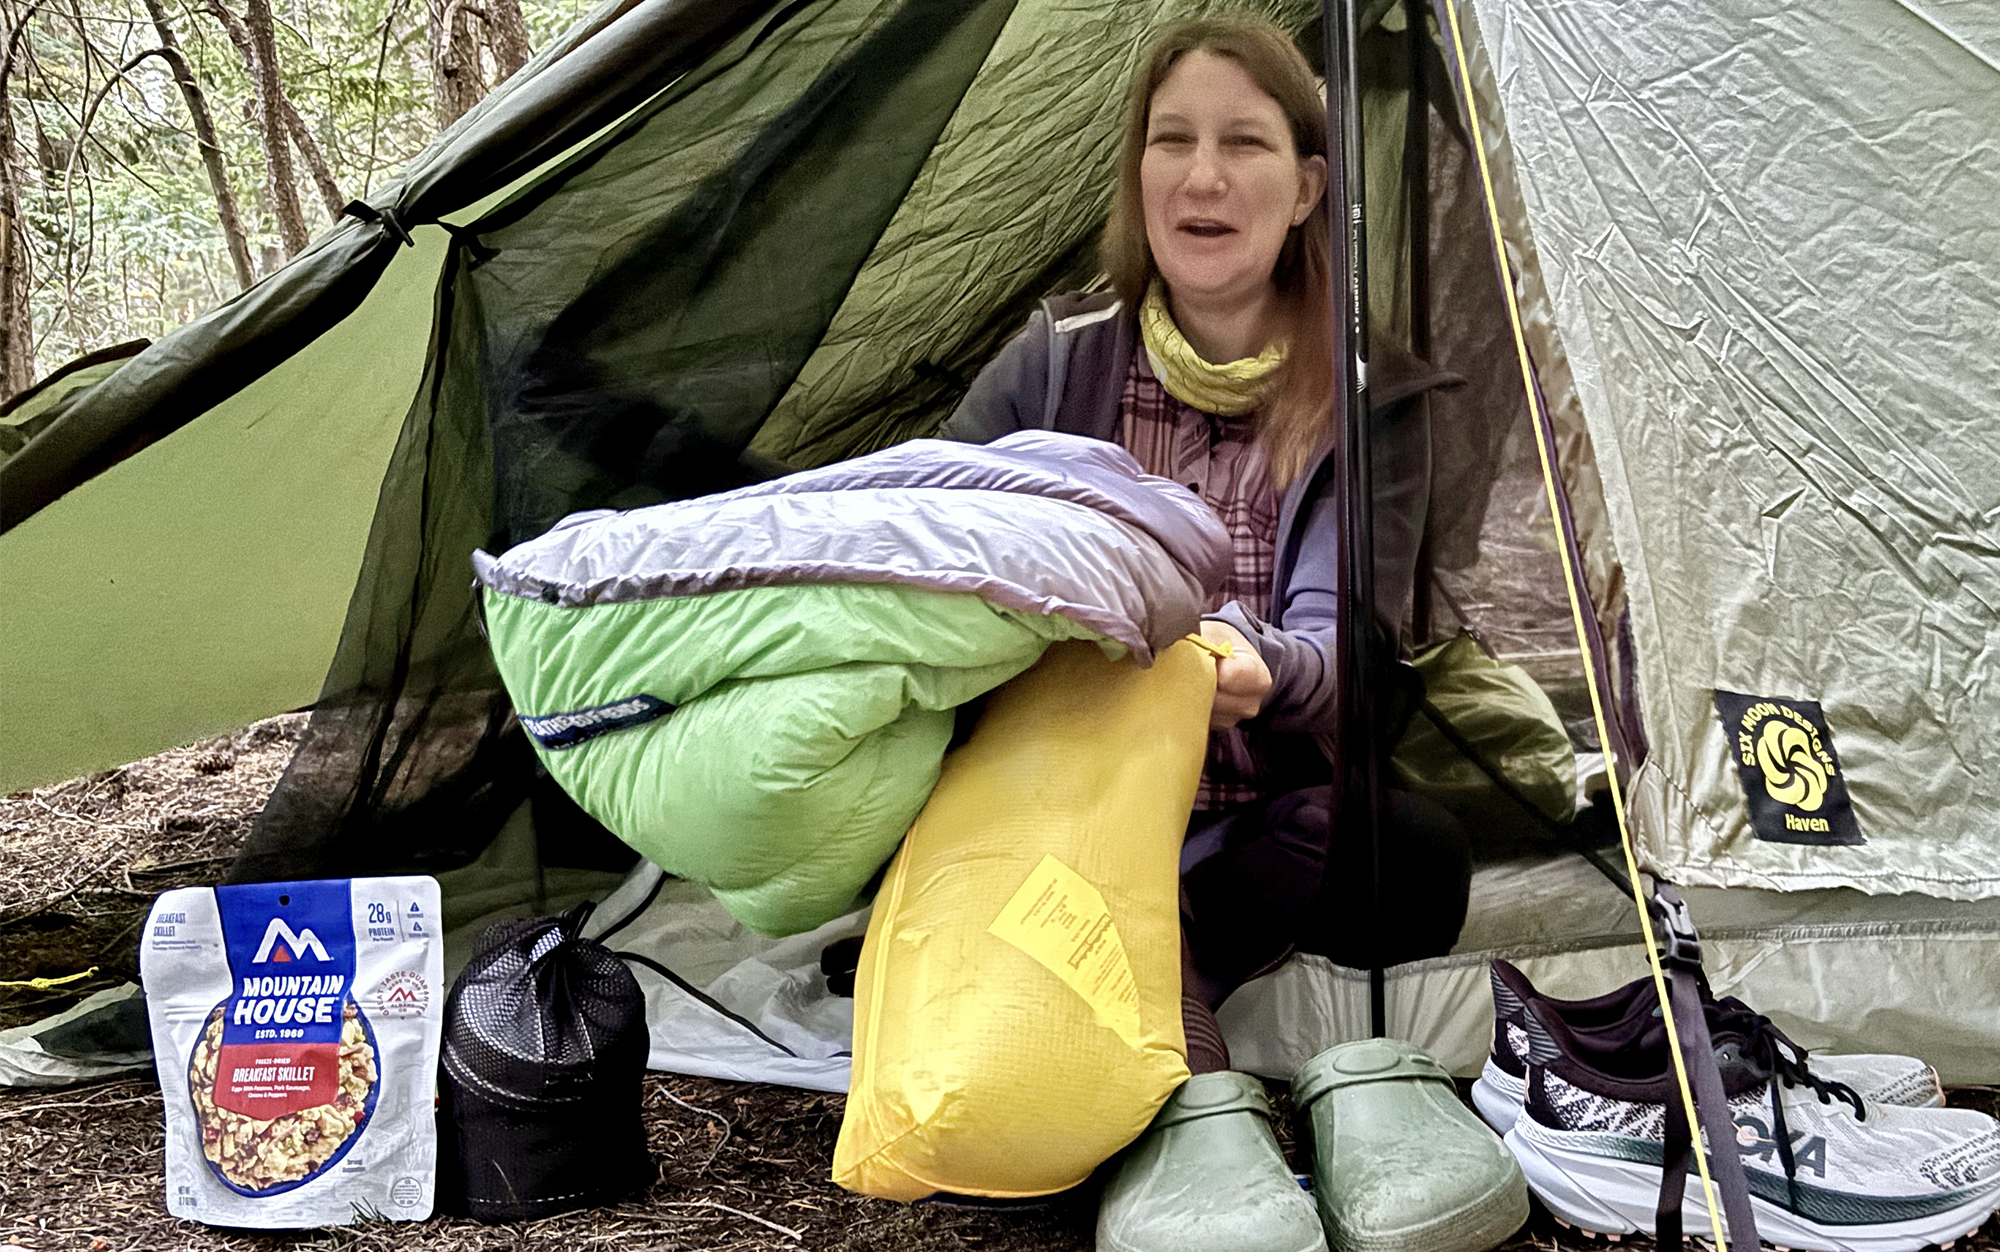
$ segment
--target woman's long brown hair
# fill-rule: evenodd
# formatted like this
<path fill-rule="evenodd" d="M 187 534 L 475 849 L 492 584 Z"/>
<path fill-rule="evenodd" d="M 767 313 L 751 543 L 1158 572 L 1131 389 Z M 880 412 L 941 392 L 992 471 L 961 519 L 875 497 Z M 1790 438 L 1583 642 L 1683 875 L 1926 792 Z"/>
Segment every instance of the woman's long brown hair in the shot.
<path fill-rule="evenodd" d="M 1232 59 L 1279 105 L 1289 124 L 1297 157 L 1326 156 L 1326 109 L 1309 65 L 1282 29 L 1265 19 L 1245 15 L 1188 20 L 1164 27 L 1152 44 L 1128 87 L 1115 194 L 1102 246 L 1102 261 L 1116 293 L 1135 311 L 1158 272 L 1146 234 L 1140 173 L 1153 94 L 1182 56 L 1197 50 Z M 1259 436 L 1266 448 L 1275 484 L 1281 491 L 1304 471 L 1325 437 L 1331 413 L 1331 328 L 1328 288 L 1331 259 L 1327 196 L 1323 194 L 1307 219 L 1289 233 L 1274 267 L 1275 286 L 1287 306 L 1290 347 L 1259 418 Z"/>

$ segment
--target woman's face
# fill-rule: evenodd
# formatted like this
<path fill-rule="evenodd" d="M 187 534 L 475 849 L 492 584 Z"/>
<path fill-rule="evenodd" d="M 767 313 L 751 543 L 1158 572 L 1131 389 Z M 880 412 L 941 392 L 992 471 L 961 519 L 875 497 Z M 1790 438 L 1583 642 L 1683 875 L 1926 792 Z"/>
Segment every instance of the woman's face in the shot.
<path fill-rule="evenodd" d="M 1162 278 L 1177 297 L 1219 301 L 1260 298 L 1273 282 L 1273 269 L 1289 229 L 1305 220 L 1325 187 L 1324 158 L 1299 159 L 1283 109 L 1232 59 L 1197 49 L 1182 56 L 1151 96 L 1140 174 L 1147 238 Z"/>

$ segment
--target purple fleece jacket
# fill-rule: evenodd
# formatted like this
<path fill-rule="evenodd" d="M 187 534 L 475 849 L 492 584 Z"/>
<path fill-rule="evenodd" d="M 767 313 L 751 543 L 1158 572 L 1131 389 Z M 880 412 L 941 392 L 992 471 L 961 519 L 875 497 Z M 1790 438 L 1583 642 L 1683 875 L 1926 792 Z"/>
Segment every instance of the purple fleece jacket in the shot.
<path fill-rule="evenodd" d="M 940 433 L 944 438 L 983 443 L 1020 429 L 1057 430 L 1114 442 L 1118 439 L 1121 394 L 1138 340 L 1136 321 L 1114 294 L 1093 292 L 1046 299 L 1027 327 L 983 370 Z M 1329 441 L 1281 499 L 1271 604 L 1275 621 L 1263 621 L 1232 601 L 1209 617 L 1232 624 L 1256 645 L 1272 676 L 1273 689 L 1260 715 L 1244 724 L 1254 731 L 1331 733 L 1336 723 L 1335 688 L 1330 663 L 1335 632 L 1338 523 L 1333 492 L 1319 482 L 1319 470 L 1333 448 Z M 1378 605 L 1392 621 L 1400 621 L 1412 598 L 1416 554 L 1428 502 L 1430 439 L 1427 407 L 1412 401 L 1431 389 L 1462 382 L 1404 353 L 1378 354 L 1371 364 L 1375 504 L 1374 527 Z"/>

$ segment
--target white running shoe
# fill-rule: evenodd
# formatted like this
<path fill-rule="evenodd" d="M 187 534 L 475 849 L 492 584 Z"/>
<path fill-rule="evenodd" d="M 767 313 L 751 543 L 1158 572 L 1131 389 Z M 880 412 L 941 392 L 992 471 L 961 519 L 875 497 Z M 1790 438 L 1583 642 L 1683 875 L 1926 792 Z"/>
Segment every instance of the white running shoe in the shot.
<path fill-rule="evenodd" d="M 1807 1070 L 1770 1041 L 1719 1030 L 1716 1050 L 1737 1052 L 1722 1072 L 1760 1235 L 1771 1244 L 1816 1252 L 1910 1252 L 1967 1235 L 2000 1208 L 2000 1122 L 1975 1110 L 1881 1105 Z M 1534 1192 L 1556 1217 L 1593 1233 L 1654 1235 L 1665 1150 L 1665 1101 L 1681 1099 L 1664 1047 L 1588 1056 L 1556 1016 L 1530 1005 L 1521 1024 L 1529 1068 L 1527 1102 L 1505 1138 Z M 1707 1213 L 1698 1176 L 1691 1172 L 1684 1201 L 1689 1234 L 1701 1234 Z"/>
<path fill-rule="evenodd" d="M 1495 960 L 1491 972 L 1496 1015 L 1493 1048 L 1472 1088 L 1473 1105 L 1488 1124 L 1503 1135 L 1512 1127 L 1527 1095 L 1527 1066 L 1521 1014 L 1528 1003 L 1542 1006 L 1565 1026 L 1586 1056 L 1665 1047 L 1665 1037 L 1652 980 L 1644 977 L 1594 999 L 1567 1001 L 1542 995 L 1514 965 Z M 1916 1108 L 1942 1106 L 1945 1097 L 1936 1070 L 1918 1058 L 1891 1054 L 1840 1055 L 1813 1053 L 1808 1064 L 1814 1075 L 1851 1089 L 1865 1100 L 1882 1104 Z M 1765 1018 L 1734 997 L 1713 1000 L 1702 986 L 1711 1036 L 1771 1037 L 1773 1043 L 1804 1064 L 1808 1055 Z M 1718 1049 L 1718 1061 L 1726 1067 L 1738 1058 Z"/>

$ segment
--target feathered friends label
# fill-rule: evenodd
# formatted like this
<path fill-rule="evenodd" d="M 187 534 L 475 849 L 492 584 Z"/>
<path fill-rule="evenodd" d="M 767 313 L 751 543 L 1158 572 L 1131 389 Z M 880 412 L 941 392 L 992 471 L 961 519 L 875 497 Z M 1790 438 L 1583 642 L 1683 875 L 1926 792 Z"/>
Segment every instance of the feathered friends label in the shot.
<path fill-rule="evenodd" d="M 1812 845 L 1857 845 L 1865 842 L 1855 817 L 1825 715 L 1817 701 L 1753 696 L 1717 689 L 1714 694 L 1715 705 L 1742 783 L 1753 831 L 1761 840 Z"/>
<path fill-rule="evenodd" d="M 677 706 L 654 696 L 641 693 L 621 700 L 578 710 L 542 715 L 518 714 L 522 726 L 544 749 L 557 750 L 573 747 L 600 735 L 646 723 L 671 714 Z"/>

